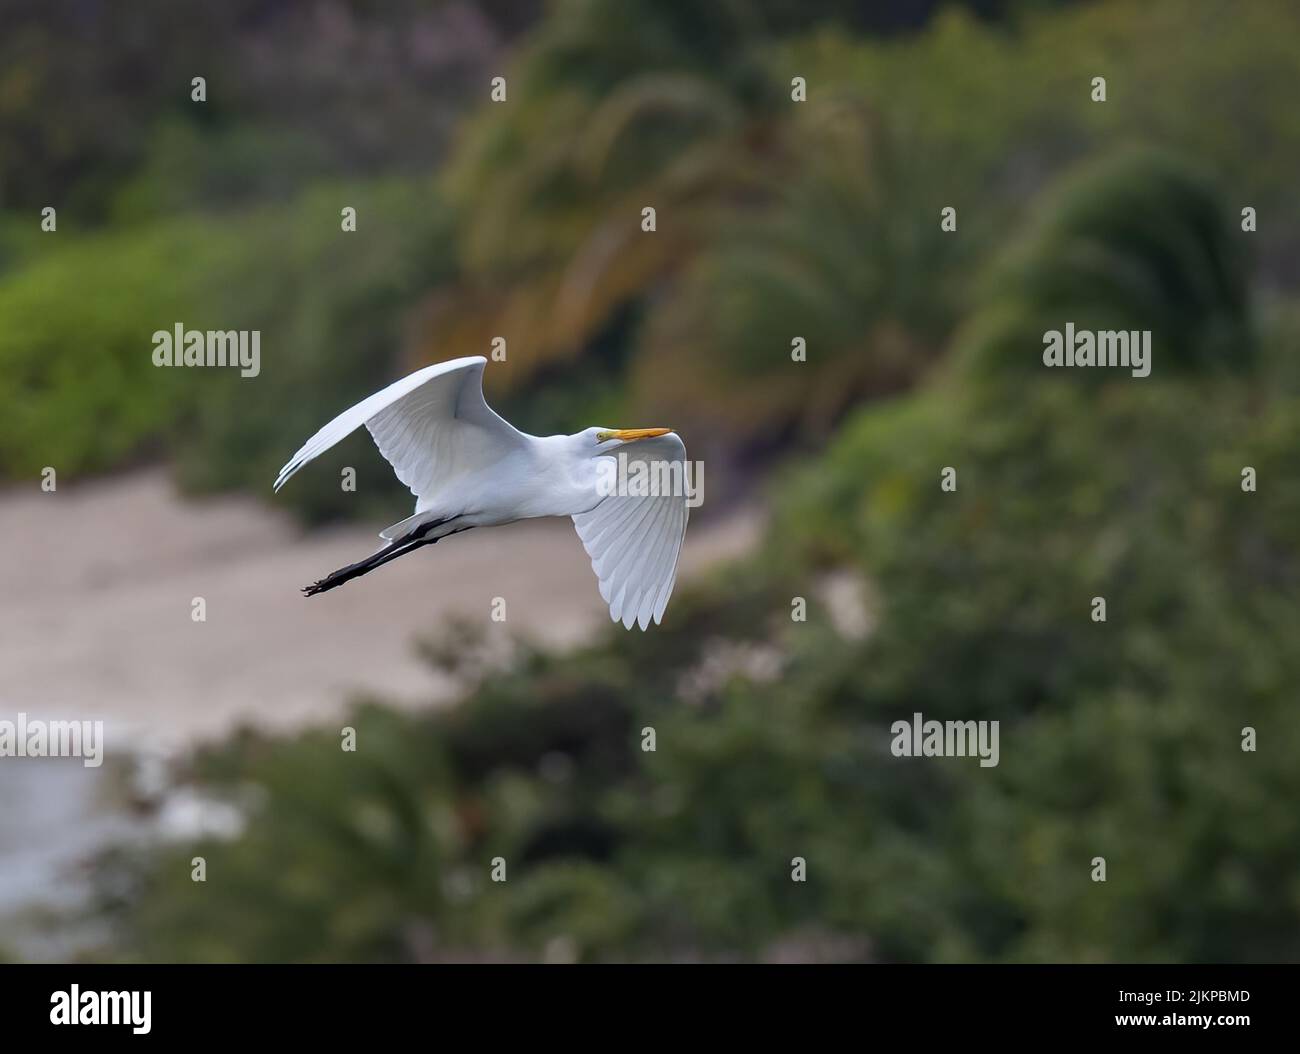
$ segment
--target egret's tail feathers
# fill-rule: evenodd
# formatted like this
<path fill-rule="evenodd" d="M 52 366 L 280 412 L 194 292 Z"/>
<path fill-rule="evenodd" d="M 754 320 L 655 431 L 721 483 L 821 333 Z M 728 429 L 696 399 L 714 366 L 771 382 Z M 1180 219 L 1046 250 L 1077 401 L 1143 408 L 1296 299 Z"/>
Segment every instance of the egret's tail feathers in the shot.
<path fill-rule="evenodd" d="M 365 559 L 332 572 L 324 578 L 301 590 L 306 597 L 327 591 L 365 574 L 418 548 L 436 543 L 441 538 L 471 528 L 467 527 L 453 528 L 435 534 L 435 529 L 446 525 L 448 521 L 432 520 L 418 525 L 412 530 L 392 540 L 384 547 Z"/>
<path fill-rule="evenodd" d="M 417 513 L 383 529 L 379 534 L 380 538 L 386 541 L 394 541 L 404 537 L 414 537 L 419 529 L 426 524 L 436 527 L 439 522 L 445 522 L 445 518 L 441 521 L 436 513 L 424 512 Z"/>

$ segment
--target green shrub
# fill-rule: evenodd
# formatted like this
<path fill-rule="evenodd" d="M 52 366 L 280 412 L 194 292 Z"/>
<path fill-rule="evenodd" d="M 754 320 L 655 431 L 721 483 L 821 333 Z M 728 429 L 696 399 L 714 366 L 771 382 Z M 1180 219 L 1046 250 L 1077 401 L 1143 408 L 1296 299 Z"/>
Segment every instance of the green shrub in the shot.
<path fill-rule="evenodd" d="M 289 209 L 160 222 L 136 232 L 94 235 L 71 241 L 0 277 L 0 407 L 0 473 L 11 478 L 33 475 L 48 464 L 71 477 L 109 469 L 151 451 L 172 455 L 184 485 L 199 489 L 240 487 L 266 493 L 278 467 L 328 418 L 420 361 L 402 360 L 403 327 L 425 289 L 448 276 L 449 214 L 424 182 L 391 181 L 341 186 L 304 193 Z M 155 368 L 151 334 L 179 323 L 194 329 L 261 330 L 261 374 L 243 379 L 236 370 Z M 341 494 L 337 465 L 356 466 L 367 501 L 391 498 L 400 489 L 372 446 L 357 439 L 332 453 L 322 470 L 296 481 L 283 497 L 313 518 L 355 511 L 356 495 Z M 358 209 L 357 233 L 340 231 L 342 204 Z"/>
<path fill-rule="evenodd" d="M 983 308 L 971 324 L 972 337 L 965 357 L 976 373 L 1041 372 L 1044 334 L 1073 322 L 1077 330 L 1151 330 L 1152 369 L 1162 372 L 1181 369 L 1248 370 L 1255 353 L 1247 293 L 1246 237 L 1211 181 L 1182 159 L 1157 151 L 1122 153 L 1071 173 L 1046 195 L 1036 224 L 1015 244 L 988 281 Z"/>

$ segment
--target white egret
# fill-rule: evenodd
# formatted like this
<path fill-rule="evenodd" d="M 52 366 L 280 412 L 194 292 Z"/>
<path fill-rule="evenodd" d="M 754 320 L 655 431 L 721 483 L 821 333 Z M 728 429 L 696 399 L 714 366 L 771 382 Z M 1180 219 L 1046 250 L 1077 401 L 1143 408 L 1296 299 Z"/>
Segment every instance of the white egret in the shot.
<path fill-rule="evenodd" d="M 472 355 L 429 366 L 399 380 L 342 413 L 313 435 L 279 472 L 276 491 L 304 465 L 364 424 L 399 478 L 416 496 L 415 514 L 379 532 L 385 544 L 368 558 L 335 571 L 303 591 L 308 596 L 336 587 L 412 551 L 459 531 L 545 516 L 572 516 L 613 619 L 629 628 L 660 622 L 672 591 L 688 517 L 686 493 L 662 493 L 667 487 L 610 487 L 610 480 L 627 476 L 610 472 L 609 459 L 619 455 L 630 461 L 667 464 L 676 470 L 658 476 L 685 481 L 685 449 L 679 437 L 667 428 L 615 429 L 592 427 L 572 435 L 533 436 L 517 430 L 488 407 L 481 388 L 486 358 Z"/>

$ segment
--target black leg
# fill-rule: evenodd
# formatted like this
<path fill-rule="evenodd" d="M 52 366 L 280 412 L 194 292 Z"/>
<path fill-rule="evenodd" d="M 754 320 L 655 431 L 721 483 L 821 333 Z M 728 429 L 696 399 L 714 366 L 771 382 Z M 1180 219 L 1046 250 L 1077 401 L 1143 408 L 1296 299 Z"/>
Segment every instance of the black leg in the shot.
<path fill-rule="evenodd" d="M 424 536 L 446 521 L 433 521 L 422 525 L 410 533 L 392 541 L 389 545 L 363 560 L 334 571 L 324 578 L 302 590 L 305 596 L 311 596 L 327 591 L 355 578 L 360 577 L 382 565 L 426 545 L 435 544 L 440 538 L 428 538 Z M 470 528 L 464 527 L 448 533 L 459 533 Z"/>

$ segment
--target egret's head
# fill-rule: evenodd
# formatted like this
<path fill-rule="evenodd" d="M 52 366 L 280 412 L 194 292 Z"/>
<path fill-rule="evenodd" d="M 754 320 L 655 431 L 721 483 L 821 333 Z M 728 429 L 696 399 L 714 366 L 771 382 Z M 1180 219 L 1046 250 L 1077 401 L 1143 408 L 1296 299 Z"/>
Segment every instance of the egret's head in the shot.
<path fill-rule="evenodd" d="M 613 429 L 593 428 L 587 430 L 597 446 L 598 452 L 605 452 L 616 449 L 622 445 L 644 439 L 657 437 L 671 433 L 672 429 L 659 427 L 659 428 Z"/>

